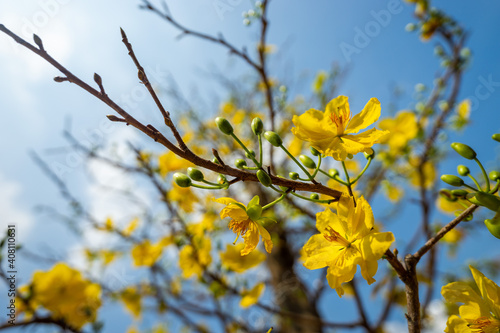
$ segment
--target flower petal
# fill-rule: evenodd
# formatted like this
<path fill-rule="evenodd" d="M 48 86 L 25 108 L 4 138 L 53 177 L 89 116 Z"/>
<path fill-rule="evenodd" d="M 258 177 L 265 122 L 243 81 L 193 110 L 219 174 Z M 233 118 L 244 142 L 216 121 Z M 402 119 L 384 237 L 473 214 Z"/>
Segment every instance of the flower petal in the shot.
<path fill-rule="evenodd" d="M 345 132 L 348 133 L 356 133 L 372 124 L 378 120 L 380 116 L 381 108 L 380 103 L 377 98 L 371 98 L 360 113 L 355 115 L 350 122 Z"/>
<path fill-rule="evenodd" d="M 255 223 L 264 242 L 264 247 L 265 245 L 266 252 L 271 253 L 273 246 L 273 245 L 270 234 L 269 233 L 263 226 L 258 223 Z"/>
<path fill-rule="evenodd" d="M 342 246 L 336 245 L 326 240 L 322 234 L 317 234 L 312 236 L 304 246 L 303 248 L 304 254 L 305 259 L 304 266 L 309 269 L 315 269 L 322 268 L 326 266 L 337 258 L 341 253 Z"/>
<path fill-rule="evenodd" d="M 387 250 L 388 250 L 395 239 L 393 234 L 390 232 L 384 232 L 380 233 L 372 233 L 364 237 L 361 241 L 359 245 L 360 250 L 362 254 L 363 260 L 379 260 Z"/>
<path fill-rule="evenodd" d="M 475 281 L 479 289 L 483 299 L 489 306 L 493 313 L 499 318 L 500 316 L 500 289 L 498 285 L 486 277 L 478 270 L 471 266 L 469 266 Z"/>
<path fill-rule="evenodd" d="M 259 231 L 255 224 L 256 223 L 250 223 L 249 227 L 244 236 L 243 235 L 245 245 L 244 249 L 241 251 L 241 255 L 243 256 L 248 254 L 253 251 L 256 247 L 259 241 Z"/>

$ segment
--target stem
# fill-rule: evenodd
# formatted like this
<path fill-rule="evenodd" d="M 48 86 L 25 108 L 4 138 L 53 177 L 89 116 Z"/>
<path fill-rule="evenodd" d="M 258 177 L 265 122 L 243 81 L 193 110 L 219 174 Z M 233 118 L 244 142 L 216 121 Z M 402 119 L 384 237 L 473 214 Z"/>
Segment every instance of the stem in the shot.
<path fill-rule="evenodd" d="M 230 134 L 237 143 L 244 149 L 248 156 L 259 168 L 261 167 L 261 163 L 258 162 L 253 155 L 248 149 L 234 133 L 234 132 Z"/>
<path fill-rule="evenodd" d="M 207 189 L 209 190 L 216 189 L 220 189 L 225 187 L 225 185 L 219 185 L 216 187 L 212 187 L 201 185 L 196 184 L 192 183 L 191 186 L 192 187 L 203 189 Z"/>
<path fill-rule="evenodd" d="M 480 191 L 481 189 L 481 188 L 479 184 L 475 178 L 469 173 L 468 175 L 472 180 L 475 184 Z M 489 192 L 489 187 L 488 190 Z"/>
<path fill-rule="evenodd" d="M 204 179 L 204 180 L 201 181 L 204 183 L 210 185 L 216 186 L 220 186 L 220 184 L 211 182 Z"/>
<path fill-rule="evenodd" d="M 486 171 L 483 166 L 481 162 L 476 158 L 474 158 L 474 161 L 478 164 L 482 171 L 486 184 L 487 190 L 485 191 L 490 191 L 490 182 L 487 174 Z"/>
<path fill-rule="evenodd" d="M 351 197 L 354 197 L 352 190 L 351 184 L 348 172 L 344 161 L 342 161 L 343 170 L 344 170 L 346 178 L 346 185 L 348 189 L 349 193 Z"/>
<path fill-rule="evenodd" d="M 261 166 L 263 162 L 263 158 L 262 141 L 262 135 L 260 134 L 258 135 L 259 147 L 259 162 Z"/>
<path fill-rule="evenodd" d="M 279 147 L 282 148 L 289 157 L 300 167 L 309 178 L 309 180 L 314 182 L 314 180 L 312 176 L 302 165 L 286 148 L 282 145 Z"/>
<path fill-rule="evenodd" d="M 319 172 L 320 172 L 327 176 L 331 179 L 336 181 L 343 185 L 348 186 L 348 184 L 339 178 L 338 177 L 337 179 L 338 175 L 334 177 L 332 177 L 327 173 L 323 170 L 320 169 Z"/>
<path fill-rule="evenodd" d="M 364 168 L 360 173 L 355 179 L 351 181 L 351 184 L 353 184 L 357 182 L 365 172 L 367 170 L 371 163 L 373 159 L 372 157 L 369 157 L 367 162 Z"/>
<path fill-rule="evenodd" d="M 318 161 L 317 166 L 313 174 L 312 173 L 312 178 L 315 178 L 320 168 L 322 161 L 321 153 L 318 157 Z"/>
<path fill-rule="evenodd" d="M 289 192 L 293 195 L 304 200 L 311 201 L 311 202 L 320 203 L 329 204 L 333 202 L 335 200 L 319 200 L 311 199 L 311 198 L 300 195 L 294 192 Z"/>
<path fill-rule="evenodd" d="M 500 188 L 500 179 L 495 186 L 490 192 L 492 194 L 496 193 Z"/>
<path fill-rule="evenodd" d="M 474 191 L 475 192 L 479 191 L 479 190 L 469 185 L 464 183 L 463 186 L 464 186 Z"/>
<path fill-rule="evenodd" d="M 261 208 L 263 209 L 261 210 L 265 210 L 271 207 L 281 201 L 285 198 L 286 194 L 284 194 L 286 193 L 282 194 L 279 198 L 268 204 Z"/>

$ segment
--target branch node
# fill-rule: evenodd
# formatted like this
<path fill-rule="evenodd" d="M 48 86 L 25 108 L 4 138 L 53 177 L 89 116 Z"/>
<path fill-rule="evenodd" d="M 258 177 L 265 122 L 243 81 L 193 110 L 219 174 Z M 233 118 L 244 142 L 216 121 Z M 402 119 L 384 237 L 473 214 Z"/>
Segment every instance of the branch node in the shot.
<path fill-rule="evenodd" d="M 218 161 L 220 165 L 224 167 L 226 166 L 225 164 L 219 155 L 218 151 L 216 149 L 212 148 L 212 152 L 215 157 Z"/>
<path fill-rule="evenodd" d="M 114 115 L 106 115 L 106 116 L 110 121 L 115 122 L 123 122 L 128 124 L 126 125 L 129 125 L 127 121 L 125 119 L 118 117 Z"/>

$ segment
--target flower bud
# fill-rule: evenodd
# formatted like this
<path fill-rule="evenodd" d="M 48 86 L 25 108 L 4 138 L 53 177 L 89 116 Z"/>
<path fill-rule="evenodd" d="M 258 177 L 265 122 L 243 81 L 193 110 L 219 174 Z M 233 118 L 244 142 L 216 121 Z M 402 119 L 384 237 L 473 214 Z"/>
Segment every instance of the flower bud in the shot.
<path fill-rule="evenodd" d="M 319 156 L 320 154 L 320 152 L 315 148 L 311 146 L 310 149 L 311 154 L 314 156 Z"/>
<path fill-rule="evenodd" d="M 289 178 L 293 180 L 298 180 L 299 176 L 299 174 L 295 172 L 290 172 L 289 174 Z"/>
<path fill-rule="evenodd" d="M 496 181 L 500 180 L 500 172 L 498 171 L 491 171 L 489 174 L 489 178 L 494 181 Z"/>
<path fill-rule="evenodd" d="M 222 185 L 223 184 L 227 183 L 227 179 L 223 174 L 219 174 L 217 179 L 217 183 Z"/>
<path fill-rule="evenodd" d="M 264 171 L 262 170 L 258 170 L 256 174 L 258 179 L 260 183 L 266 187 L 269 187 L 272 183 L 270 176 Z"/>
<path fill-rule="evenodd" d="M 466 199 L 473 204 L 477 205 L 481 205 L 480 203 L 475 196 L 477 194 L 475 193 L 469 193 L 466 195 Z"/>
<path fill-rule="evenodd" d="M 263 124 L 262 120 L 258 117 L 255 117 L 252 121 L 251 126 L 253 133 L 256 135 L 262 134 L 264 125 Z"/>
<path fill-rule="evenodd" d="M 365 158 L 367 159 L 372 158 L 372 160 L 375 156 L 375 152 L 374 150 L 370 148 L 370 151 L 369 152 L 365 152 L 363 153 Z"/>
<path fill-rule="evenodd" d="M 262 211 L 262 206 L 258 204 L 256 204 L 247 208 L 246 212 L 249 217 L 252 221 L 256 221 L 261 217 Z"/>
<path fill-rule="evenodd" d="M 464 165 L 460 165 L 457 167 L 457 171 L 460 176 L 467 176 L 471 173 L 470 172 L 469 168 Z"/>
<path fill-rule="evenodd" d="M 217 158 L 214 157 L 214 159 L 213 157 L 211 161 L 213 162 L 211 163 L 218 164 L 220 165 L 220 164 Z"/>
<path fill-rule="evenodd" d="M 300 160 L 307 168 L 314 169 L 316 168 L 316 164 L 315 163 L 312 159 L 305 155 L 300 155 L 299 158 Z"/>
<path fill-rule="evenodd" d="M 245 156 L 250 159 L 252 159 L 252 157 L 255 157 L 255 151 L 253 150 L 249 150 L 250 154 L 246 152 L 245 151 Z"/>
<path fill-rule="evenodd" d="M 329 169 L 328 173 L 330 177 L 334 178 L 335 177 L 339 175 L 339 171 L 336 169 Z"/>
<path fill-rule="evenodd" d="M 227 119 L 226 119 L 222 117 L 217 117 L 215 120 L 215 122 L 221 132 L 227 135 L 231 135 L 234 131 L 232 126 Z"/>
<path fill-rule="evenodd" d="M 498 134 L 493 134 L 492 137 L 493 140 L 500 142 L 500 133 L 496 133 Z"/>
<path fill-rule="evenodd" d="M 243 169 L 244 166 L 247 166 L 247 164 L 245 160 L 241 159 L 237 159 L 235 162 L 235 166 L 239 169 Z"/>
<path fill-rule="evenodd" d="M 499 238 L 500 240 L 500 215 L 498 212 L 493 219 L 488 219 L 484 221 L 485 224 L 490 233 L 497 238 Z"/>
<path fill-rule="evenodd" d="M 442 181 L 452 186 L 459 187 L 464 185 L 464 181 L 459 177 L 452 175 L 450 175 L 446 174 L 448 175 L 443 175 L 440 177 Z"/>
<path fill-rule="evenodd" d="M 495 212 L 499 211 L 500 209 L 500 198 L 497 196 L 492 194 L 481 192 L 477 192 L 476 194 L 475 192 L 475 197 L 478 201 L 480 205 L 485 207 Z"/>
<path fill-rule="evenodd" d="M 192 182 L 191 183 L 191 179 L 186 175 L 182 173 L 176 172 L 178 173 L 174 173 L 173 178 L 174 181 L 178 186 L 183 187 L 190 187 Z"/>
<path fill-rule="evenodd" d="M 187 173 L 189 177 L 193 180 L 198 181 L 202 181 L 204 180 L 204 176 L 203 173 L 199 170 L 195 168 L 190 167 L 187 169 Z"/>
<path fill-rule="evenodd" d="M 263 134 L 267 141 L 269 141 L 273 146 L 277 147 L 279 147 L 283 144 L 282 140 L 278 134 L 272 131 L 267 131 Z"/>
<path fill-rule="evenodd" d="M 468 193 L 467 191 L 459 189 L 454 189 L 456 190 L 451 190 L 451 194 L 456 197 L 466 197 Z"/>
<path fill-rule="evenodd" d="M 454 142 L 451 145 L 452 148 L 463 157 L 470 160 L 474 159 L 477 155 L 475 151 L 469 146 L 461 143 Z"/>
<path fill-rule="evenodd" d="M 315 200 L 319 200 L 319 195 L 317 193 L 313 193 L 310 195 L 310 199 Z"/>

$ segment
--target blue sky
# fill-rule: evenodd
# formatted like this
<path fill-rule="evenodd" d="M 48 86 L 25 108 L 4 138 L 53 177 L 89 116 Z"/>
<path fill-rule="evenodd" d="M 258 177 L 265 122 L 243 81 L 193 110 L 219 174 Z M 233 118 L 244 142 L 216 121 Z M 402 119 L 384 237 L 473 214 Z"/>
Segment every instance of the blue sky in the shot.
<path fill-rule="evenodd" d="M 122 126 L 106 123 L 104 116 L 113 112 L 74 85 L 52 81 L 57 71 L 31 53 L 15 45 L 5 35 L 0 35 L 0 109 L 2 113 L 0 149 L 0 222 L 2 226 L 15 222 L 20 230 L 19 240 L 34 249 L 54 248 L 63 251 L 71 246 L 72 237 L 55 237 L 61 226 L 34 212 L 34 207 L 43 204 L 61 207 L 61 202 L 55 188 L 28 156 L 28 152 L 33 150 L 42 155 L 51 166 L 67 165 L 63 177 L 85 201 L 90 201 L 98 215 L 106 216 L 105 205 L 99 205 L 94 189 L 87 187 L 81 175 L 85 173 L 82 163 L 66 149 L 67 145 L 61 134 L 69 122 L 73 133 L 80 140 L 101 140 L 101 134 L 131 140 L 139 138 L 138 134 Z M 121 41 L 119 27 L 126 31 L 142 63 L 160 85 L 171 75 L 188 96 L 196 89 L 204 97 L 221 94 L 219 87 L 202 75 L 202 69 L 214 65 L 221 69 L 230 68 L 230 77 L 246 71 L 248 67 L 217 46 L 188 37 L 178 40 L 178 32 L 153 15 L 137 9 L 138 1 L 108 1 L 41 0 L 37 1 L 3 1 L 0 5 L 0 22 L 31 42 L 31 32 L 36 32 L 43 40 L 46 49 L 70 70 L 90 83 L 94 72 L 101 74 L 109 95 L 125 104 L 140 120 L 151 119 L 157 123 L 160 119 L 151 102 L 140 91 L 135 69 Z M 349 67 L 348 74 L 338 93 L 350 96 L 352 110 L 358 110 L 373 96 L 381 101 L 383 110 L 392 101 L 392 89 L 396 85 L 407 93 L 399 102 L 400 108 L 413 107 L 411 95 L 416 83 L 429 85 L 440 70 L 439 62 L 433 55 L 434 40 L 423 44 L 415 34 L 404 31 L 406 24 L 414 21 L 411 8 L 402 1 L 379 1 L 365 0 L 353 2 L 332 0 L 300 1 L 273 0 L 269 12 L 271 20 L 269 42 L 278 48 L 277 60 L 271 60 L 275 76 L 309 74 L 309 79 L 318 70 L 330 68 L 333 61 Z M 470 32 L 468 45 L 473 51 L 473 61 L 465 76 L 459 100 L 469 97 L 477 99 L 472 112 L 473 123 L 463 134 L 450 137 L 449 142 L 459 140 L 474 146 L 483 159 L 498 168 L 498 146 L 490 139 L 491 133 L 500 132 L 500 117 L 497 108 L 500 103 L 500 39 L 499 2 L 485 1 L 439 1 L 435 3 L 454 17 Z M 228 10 L 220 15 L 211 0 L 178 1 L 170 1 L 170 10 L 179 21 L 200 31 L 216 34 L 220 31 L 237 46 L 247 45 L 250 51 L 255 44 L 257 30 L 243 25 L 241 13 L 250 8 L 249 1 L 233 1 Z M 485 248 L 492 257 L 500 253 L 491 250 L 496 244 L 487 233 L 480 233 L 469 240 L 466 247 L 447 267 L 483 256 Z M 393 12 L 359 51 L 346 58 L 340 45 L 355 45 L 357 33 L 373 26 L 382 11 L 390 12 L 391 7 Z M 461 162 L 457 159 L 445 165 L 441 173 L 454 173 L 456 164 Z M 29 277 L 33 264 L 26 262 L 20 276 L 25 279 Z M 292 92 L 302 92 L 310 86 L 309 81 L 302 86 L 292 87 Z"/>

